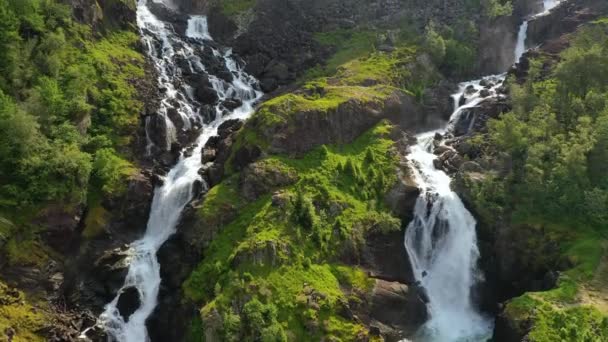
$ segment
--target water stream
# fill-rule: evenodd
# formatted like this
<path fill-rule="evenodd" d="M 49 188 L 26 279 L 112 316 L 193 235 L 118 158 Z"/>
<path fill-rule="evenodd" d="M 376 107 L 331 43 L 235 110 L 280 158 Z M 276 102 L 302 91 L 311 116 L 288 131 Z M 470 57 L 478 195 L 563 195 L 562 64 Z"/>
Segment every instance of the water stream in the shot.
<path fill-rule="evenodd" d="M 168 115 L 168 110 L 176 110 L 183 121 L 184 130 L 200 125 L 200 134 L 189 153 L 183 153 L 176 164 L 164 178 L 163 185 L 155 189 L 150 216 L 144 236 L 130 245 L 129 252 L 129 268 L 123 287 L 112 301 L 106 305 L 105 310 L 98 320 L 98 325 L 104 329 L 111 341 L 128 342 L 144 342 L 149 340 L 145 322 L 157 305 L 157 299 L 161 282 L 160 267 L 156 254 L 165 241 L 174 233 L 183 209 L 194 198 L 193 187 L 196 182 L 204 182 L 198 172 L 202 166 L 201 161 L 201 150 L 210 137 L 216 135 L 220 124 L 229 119 L 246 119 L 253 111 L 253 104 L 263 95 L 253 87 L 257 81 L 245 73 L 233 58 L 230 49 L 219 50 L 208 44 L 211 40 L 207 27 L 207 19 L 202 16 L 192 16 L 188 22 L 186 37 L 179 37 L 170 25 L 158 19 L 148 8 L 146 0 L 140 0 L 138 4 L 137 19 L 143 41 L 159 75 L 158 82 L 159 87 L 164 90 L 159 112 L 166 122 L 166 139 L 165 146 L 155 146 L 162 150 L 168 150 L 176 138 L 176 127 Z M 225 66 L 234 77 L 230 83 L 209 73 L 209 81 L 220 99 L 219 104 L 215 106 L 216 119 L 209 123 L 205 123 L 199 112 L 200 104 L 195 101 L 191 95 L 192 91 L 184 82 L 180 82 L 183 70 L 177 67 L 176 58 L 181 58 L 188 61 L 189 72 L 206 73 L 205 67 L 196 53 L 205 47 L 211 48 L 214 55 L 223 59 Z M 136 288 L 142 303 L 133 314 L 126 318 L 121 315 L 117 307 L 121 292 L 129 288 Z M 220 105 L 224 99 L 236 99 L 242 102 L 241 106 L 229 112 Z M 148 138 L 148 151 L 155 147 L 152 139 Z M 150 124 L 146 122 L 148 137 L 152 132 L 148 131 Z"/>
<path fill-rule="evenodd" d="M 479 312 L 472 300 L 471 290 L 479 280 L 483 279 L 483 275 L 477 267 L 479 256 L 476 233 L 476 221 L 455 192 L 451 188 L 451 178 L 443 171 L 436 168 L 433 161 L 438 158 L 433 152 L 441 142 L 435 135 L 451 134 L 454 126 L 468 113 L 467 108 L 475 107 L 485 100 L 499 96 L 497 89 L 504 81 L 506 75 L 498 75 L 460 84 L 458 93 L 454 94 L 454 111 L 447 125 L 441 129 L 417 135 L 418 142 L 412 149 L 409 158 L 413 166 L 414 177 L 422 191 L 415 206 L 414 218 L 407 227 L 405 235 L 405 244 L 416 280 L 426 290 L 429 300 L 428 308 L 430 316 L 429 321 L 411 338 L 415 341 L 434 342 L 474 342 L 485 341 L 492 336 L 493 320 Z M 520 27 L 514 56 L 516 63 L 526 50 L 528 19 Z M 544 0 L 544 11 L 535 15 L 544 15 L 560 2 L 556 0 Z M 482 90 L 489 93 L 482 97 Z"/>

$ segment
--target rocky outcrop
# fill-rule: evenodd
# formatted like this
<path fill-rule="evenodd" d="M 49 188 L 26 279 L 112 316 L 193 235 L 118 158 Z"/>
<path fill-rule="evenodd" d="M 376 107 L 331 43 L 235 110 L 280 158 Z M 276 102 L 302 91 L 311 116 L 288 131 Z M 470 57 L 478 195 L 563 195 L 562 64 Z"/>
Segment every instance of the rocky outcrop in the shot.
<path fill-rule="evenodd" d="M 397 282 L 391 282 L 377 279 L 371 292 L 370 331 L 371 335 L 381 335 L 385 341 L 400 341 L 404 338 L 413 334 L 428 318 L 428 314 L 424 295 L 419 292 L 419 288 L 415 286 L 410 286 Z"/>
<path fill-rule="evenodd" d="M 241 193 L 245 199 L 252 201 L 264 194 L 268 193 L 275 188 L 287 186 L 296 182 L 298 177 L 294 170 L 290 169 L 281 169 L 274 166 L 263 163 L 252 163 L 243 170 L 240 177 L 240 185 Z"/>
<path fill-rule="evenodd" d="M 388 233 L 373 231 L 365 235 L 364 239 L 364 243 L 360 251 L 359 260 L 359 264 L 366 269 L 371 277 L 396 282 L 407 284 L 413 284 L 415 281 L 407 253 L 403 245 L 404 235 L 402 230 L 398 230 Z"/>
<path fill-rule="evenodd" d="M 202 161 L 204 165 L 199 172 L 208 186 L 212 187 L 221 181 L 225 172 L 225 164 L 232 155 L 232 165 L 238 172 L 260 157 L 262 152 L 257 146 L 241 146 L 235 151 L 233 151 L 233 145 L 236 139 L 237 134 L 243 126 L 243 121 L 239 120 L 227 120 L 218 127 L 218 135 L 210 138 L 207 142 L 202 150 Z"/>
<path fill-rule="evenodd" d="M 578 0 L 574 1 L 565 1 L 561 3 L 549 13 L 535 18 L 529 22 L 528 33 L 526 46 L 537 46 L 560 37 L 565 34 L 573 32 L 582 24 L 590 21 L 598 17 L 604 12 L 608 11 L 608 3 L 602 0 Z"/>
<path fill-rule="evenodd" d="M 74 16 L 80 22 L 91 25 L 94 28 L 100 30 L 109 30 L 115 28 L 127 29 L 135 27 L 136 19 L 136 0 L 62 0 L 68 2 L 71 6 L 73 10 Z"/>
<path fill-rule="evenodd" d="M 396 89 L 388 96 L 370 101 L 351 98 L 333 108 L 322 110 L 310 109 L 289 113 L 290 118 L 284 122 L 270 126 L 264 124 L 258 116 L 252 118 L 251 124 L 259 129 L 261 133 L 269 142 L 269 151 L 278 154 L 285 153 L 293 155 L 303 154 L 320 145 L 329 144 L 342 144 L 349 143 L 383 119 L 388 119 L 407 130 L 414 130 L 422 125 L 428 118 L 423 115 L 423 111 L 412 97 Z"/>
<path fill-rule="evenodd" d="M 336 46 L 320 44 L 314 35 L 319 32 L 355 32 L 360 29 L 366 30 L 373 29 L 386 36 L 399 34 L 396 28 L 406 19 L 412 22 L 415 29 L 422 31 L 427 23 L 432 20 L 448 25 L 455 24 L 460 18 L 469 17 L 465 0 L 452 0 L 448 2 L 441 0 L 419 1 L 378 0 L 372 1 L 354 0 L 293 0 L 289 1 L 275 0 L 265 0 L 253 2 L 251 7 L 227 17 L 222 9 L 221 3 L 204 0 L 193 1 L 179 0 L 184 9 L 195 9 L 209 14 L 210 34 L 226 45 L 234 47 L 235 51 L 247 61 L 247 71 L 260 80 L 263 90 L 269 92 L 280 86 L 289 84 L 310 68 L 322 63 L 336 50 Z M 379 49 L 387 47 L 380 40 L 377 45 Z"/>

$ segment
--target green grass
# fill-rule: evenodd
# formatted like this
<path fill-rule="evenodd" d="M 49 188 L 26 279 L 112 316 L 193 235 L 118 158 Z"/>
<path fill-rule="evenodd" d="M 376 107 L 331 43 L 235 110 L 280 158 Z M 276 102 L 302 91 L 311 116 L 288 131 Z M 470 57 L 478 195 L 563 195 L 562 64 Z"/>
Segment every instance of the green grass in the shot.
<path fill-rule="evenodd" d="M 309 71 L 305 79 L 310 79 L 321 76 L 329 76 L 334 74 L 340 65 L 358 58 L 363 57 L 374 51 L 378 33 L 372 30 L 350 30 L 343 29 L 333 31 L 316 33 L 314 37 L 317 42 L 325 46 L 330 46 L 334 48 L 336 52 L 329 58 L 324 66 L 319 66 Z"/>
<path fill-rule="evenodd" d="M 559 224 L 550 225 L 544 224 L 546 234 L 553 237 L 560 245 L 562 257 L 568 260 L 573 266 L 561 273 L 556 288 L 547 291 L 527 293 L 508 302 L 506 312 L 511 319 L 522 325 L 522 333 L 527 322 L 533 322 L 529 335 L 531 341 L 536 342 L 563 341 L 604 341 L 608 333 L 605 329 L 603 332 L 600 328 L 608 326 L 608 316 L 592 306 L 583 301 L 581 291 L 587 291 L 584 287 L 594 278 L 603 255 L 605 240 L 597 231 L 579 224 L 563 222 Z"/>
<path fill-rule="evenodd" d="M 257 0 L 220 0 L 219 2 L 222 9 L 223 14 L 227 16 L 232 16 L 237 15 L 252 8 L 256 5 Z"/>
<path fill-rule="evenodd" d="M 608 340 L 608 318 L 596 309 L 590 306 L 559 307 L 545 301 L 534 299 L 527 294 L 510 302 L 507 308 L 511 317 L 516 317 L 518 322 L 523 328 L 528 320 L 533 320 L 534 323 L 527 336 L 529 341 L 536 342 L 571 341 L 573 342 L 584 341 L 598 342 Z"/>
<path fill-rule="evenodd" d="M 230 313 L 232 301 L 255 297 L 277 309 L 277 321 L 292 339 L 305 341 L 317 339 L 324 335 L 347 341 L 353 339 L 365 329 L 361 325 L 347 321 L 339 316 L 340 302 L 347 300 L 350 292 L 365 293 L 372 288 L 373 282 L 362 269 L 338 263 L 336 258 L 346 251 L 356 252 L 363 242 L 365 233 L 375 229 L 388 231 L 400 228 L 400 221 L 392 217 L 383 205 L 382 196 L 395 181 L 396 156 L 391 152 L 393 142 L 386 137 L 392 127 L 384 121 L 357 139 L 351 144 L 340 146 L 322 146 L 298 159 L 281 156 L 268 157 L 259 163 L 277 169 L 299 174 L 298 182 L 281 190 L 286 200 L 283 208 L 273 205 L 269 194 L 251 203 L 242 200 L 237 186 L 239 174 L 235 174 L 211 190 L 198 212 L 203 225 L 212 215 L 226 205 L 239 214 L 228 224 L 224 224 L 219 233 L 205 252 L 206 257 L 184 284 L 184 290 L 189 299 L 203 304 L 203 320 L 206 313 L 216 310 L 223 315 Z M 306 307 L 306 297 L 313 290 L 322 298 L 316 307 Z M 308 324 L 316 324 L 320 329 L 314 333 L 307 332 Z M 301 212 L 311 217 L 302 221 Z M 302 204 L 296 204 L 301 197 Z"/>

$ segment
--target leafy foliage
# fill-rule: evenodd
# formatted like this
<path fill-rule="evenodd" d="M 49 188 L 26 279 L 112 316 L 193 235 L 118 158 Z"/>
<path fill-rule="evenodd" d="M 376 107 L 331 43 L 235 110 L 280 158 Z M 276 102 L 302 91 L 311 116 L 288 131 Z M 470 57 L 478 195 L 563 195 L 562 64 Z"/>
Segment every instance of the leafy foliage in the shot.
<path fill-rule="evenodd" d="M 608 119 L 608 25 L 601 21 L 581 29 L 575 36 L 570 47 L 561 54 L 559 62 L 548 72 L 544 59 L 533 60 L 527 81 L 523 84 L 511 83 L 513 110 L 490 122 L 487 136 L 477 142 L 486 149 L 485 153 L 507 165 L 501 175 L 490 175 L 473 191 L 476 206 L 484 216 L 500 214 L 514 223 L 523 223 L 529 229 L 540 229 L 560 245 L 560 258 L 567 260 L 571 266 L 560 274 L 557 287 L 549 291 L 526 294 L 507 303 L 507 313 L 518 322 L 534 322 L 527 337 L 532 341 L 602 341 L 606 339 L 606 314 L 584 299 L 586 291 L 602 291 L 606 283 L 595 284 L 605 255 L 605 243 L 608 232 L 608 184 L 605 177 L 608 163 L 607 125 Z"/>
<path fill-rule="evenodd" d="M 137 98 L 133 80 L 144 78 L 143 57 L 131 48 L 139 39 L 134 32 L 111 32 L 99 40 L 95 39 L 89 28 L 72 21 L 70 8 L 53 0 L 0 0 L 0 135 L 0 177 L 3 181 L 0 187 L 0 210 L 33 206 L 55 201 L 77 203 L 84 202 L 92 171 L 95 183 L 106 192 L 119 191 L 127 173 L 133 170 L 117 151 L 126 151 L 137 124 L 142 104 Z"/>

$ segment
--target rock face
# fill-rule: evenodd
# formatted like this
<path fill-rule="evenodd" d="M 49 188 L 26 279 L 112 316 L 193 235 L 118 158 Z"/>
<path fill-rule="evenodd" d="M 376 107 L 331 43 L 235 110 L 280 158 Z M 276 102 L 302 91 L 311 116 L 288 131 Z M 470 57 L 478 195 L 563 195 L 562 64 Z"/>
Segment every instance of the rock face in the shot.
<path fill-rule="evenodd" d="M 500 17 L 492 19 L 485 18 L 481 20 L 479 30 L 480 34 L 479 41 L 478 72 L 483 75 L 504 73 L 514 62 L 514 55 L 515 47 L 517 42 L 518 30 L 523 21 L 527 19 L 530 15 L 541 12 L 544 5 L 542 0 L 515 0 L 513 3 L 513 15 L 508 17 Z M 534 44 L 526 44 L 530 47 Z"/>
<path fill-rule="evenodd" d="M 385 339 L 385 341 L 399 341 L 415 332 L 417 328 L 425 322 L 428 318 L 428 314 L 425 301 L 415 286 L 410 286 L 397 282 L 390 282 L 382 280 L 376 280 L 375 284 L 371 293 L 371 313 L 372 321 L 370 324 L 372 333 L 376 329 Z"/>
<path fill-rule="evenodd" d="M 396 282 L 408 284 L 413 284 L 415 281 L 407 253 L 403 244 L 404 236 L 403 231 L 396 231 L 388 234 L 384 233 L 374 232 L 370 233 L 365 236 L 365 241 L 359 256 L 361 266 L 368 271 L 371 277 Z"/>
<path fill-rule="evenodd" d="M 576 1 L 564 1 L 552 10 L 549 14 L 538 17 L 530 21 L 528 31 L 528 37 L 527 46 L 537 46 L 546 42 L 557 38 L 566 33 L 573 32 L 582 24 L 598 17 L 604 11 L 608 8 L 608 3 L 601 0 L 580 0 Z"/>
<path fill-rule="evenodd" d="M 325 111 L 314 110 L 305 110 L 289 114 L 291 117 L 289 121 L 277 125 L 267 126 L 258 121 L 258 117 L 252 118 L 251 124 L 260 128 L 261 132 L 270 143 L 270 152 L 275 153 L 283 153 L 299 155 L 307 152 L 320 145 L 327 144 L 338 144 L 349 143 L 383 119 L 388 119 L 405 129 L 411 129 L 421 127 L 429 118 L 425 116 L 422 109 L 411 96 L 397 90 L 382 100 L 364 101 L 357 99 L 350 99 L 340 104 L 336 108 L 332 108 Z"/>
<path fill-rule="evenodd" d="M 136 22 L 136 0 L 67 0 L 73 9 L 74 17 L 81 22 L 92 25 L 95 29 L 126 28 L 133 28 Z"/>
<path fill-rule="evenodd" d="M 220 2 L 209 0 L 178 0 L 178 4 L 185 10 L 193 10 L 208 13 L 211 35 L 225 45 L 234 47 L 235 51 L 247 61 L 247 71 L 260 80 L 264 92 L 270 92 L 281 86 L 291 83 L 308 69 L 324 62 L 334 51 L 334 47 L 320 44 L 315 37 L 315 33 L 345 31 L 361 28 L 375 27 L 379 30 L 386 30 L 387 36 L 407 18 L 413 22 L 415 28 L 422 31 L 430 20 L 450 25 L 467 16 L 465 0 L 452 0 L 448 3 L 442 0 L 419 1 L 379 0 L 372 1 L 356 0 L 265 0 L 253 2 L 250 7 L 228 17 L 222 11 Z M 379 41 L 378 50 L 390 50 L 390 45 Z"/>

